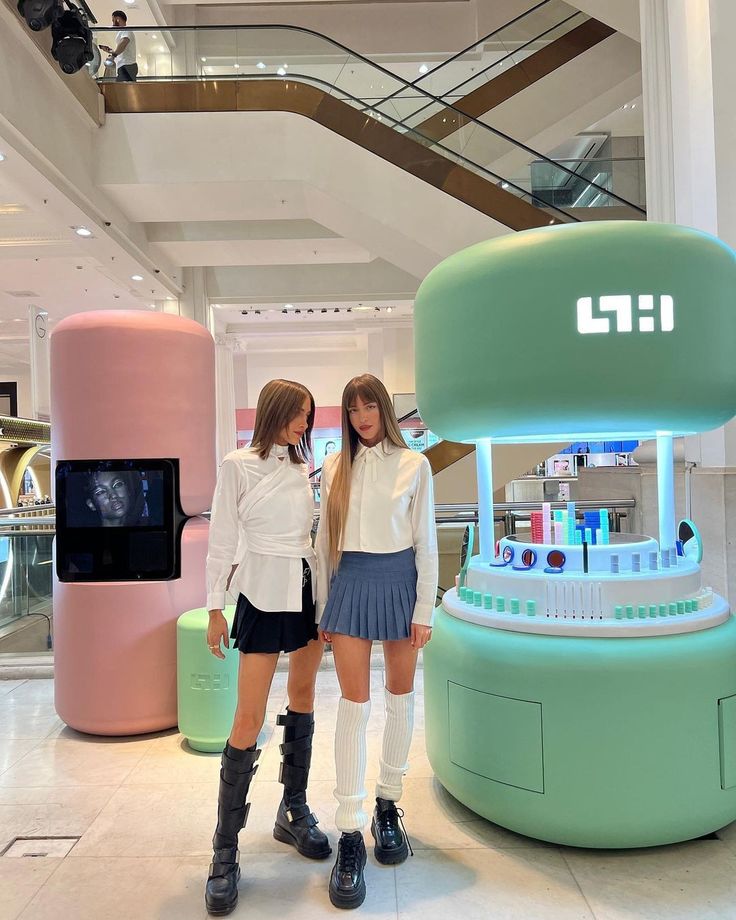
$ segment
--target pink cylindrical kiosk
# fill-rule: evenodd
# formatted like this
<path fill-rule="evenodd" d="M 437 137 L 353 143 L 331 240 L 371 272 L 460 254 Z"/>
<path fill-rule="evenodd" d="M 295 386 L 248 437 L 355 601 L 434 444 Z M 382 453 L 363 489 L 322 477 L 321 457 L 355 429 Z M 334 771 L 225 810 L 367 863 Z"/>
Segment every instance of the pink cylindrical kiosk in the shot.
<path fill-rule="evenodd" d="M 177 725 L 176 620 L 184 610 L 204 605 L 208 522 L 200 516 L 210 505 L 216 479 L 214 346 L 209 332 L 195 322 L 170 315 L 128 311 L 101 311 L 74 315 L 60 322 L 51 338 L 52 452 L 56 473 L 57 536 L 55 550 L 54 618 L 56 711 L 69 726 L 84 732 L 109 735 L 138 734 Z"/>

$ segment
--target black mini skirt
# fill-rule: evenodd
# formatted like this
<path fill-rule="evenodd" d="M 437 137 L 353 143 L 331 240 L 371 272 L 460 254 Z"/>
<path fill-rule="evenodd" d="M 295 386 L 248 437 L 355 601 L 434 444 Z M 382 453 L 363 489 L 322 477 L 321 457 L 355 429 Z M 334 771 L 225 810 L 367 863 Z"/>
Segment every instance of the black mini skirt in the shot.
<path fill-rule="evenodd" d="M 231 635 L 234 647 L 242 653 L 268 653 L 291 652 L 305 647 L 309 641 L 319 638 L 315 618 L 315 604 L 312 597 L 312 577 L 311 570 L 306 560 L 302 560 L 303 564 L 302 581 L 302 608 L 300 612 L 287 611 L 275 612 L 259 610 L 243 594 L 239 594 Z"/>

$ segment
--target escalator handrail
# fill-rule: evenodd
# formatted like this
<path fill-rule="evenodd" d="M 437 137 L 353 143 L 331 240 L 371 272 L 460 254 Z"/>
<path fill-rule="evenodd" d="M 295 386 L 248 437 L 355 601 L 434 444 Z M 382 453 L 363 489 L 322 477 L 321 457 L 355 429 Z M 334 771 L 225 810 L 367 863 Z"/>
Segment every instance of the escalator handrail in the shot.
<path fill-rule="evenodd" d="M 443 101 L 449 96 L 467 84 L 477 79 L 494 67 L 502 64 L 527 47 L 543 38 L 548 34 L 571 20 L 584 15 L 579 11 L 575 11 L 569 16 L 538 35 L 530 39 L 518 48 L 508 53 L 482 70 L 445 91 L 441 97 Z M 446 65 L 450 61 L 447 61 L 412 82 L 415 89 L 421 89 L 417 84 Z M 397 91 L 384 98 L 380 105 L 396 97 L 402 91 Z M 414 112 L 413 117 L 430 107 L 433 103 L 426 103 L 424 106 Z"/>
<path fill-rule="evenodd" d="M 477 127 L 489 132 L 541 161 L 546 162 L 571 175 L 577 175 L 536 150 L 472 116 L 467 115 L 459 109 L 423 89 L 415 87 L 400 76 L 389 71 L 373 61 L 317 31 L 299 26 L 288 26 L 273 24 L 258 24 L 242 26 L 155 26 L 155 31 L 164 33 L 182 31 L 188 32 L 205 31 L 271 30 L 294 31 L 314 36 L 337 48 L 365 64 L 378 70 L 391 79 L 403 84 L 405 88 L 413 88 L 433 102 L 455 113 L 467 123 L 471 122 Z M 594 183 L 588 183 L 612 199 L 645 215 L 646 210 Z M 265 78 L 286 80 L 295 78 L 293 74 L 282 76 L 260 75 L 234 75 L 230 79 L 248 80 Z M 91 32 L 115 32 L 120 31 L 115 27 L 95 27 Z M 131 27 L 126 31 L 139 32 L 152 32 L 152 26 L 146 27 Z M 365 105 L 364 100 L 360 100 L 343 90 L 339 90 L 344 95 Z M 308 76 L 308 79 L 330 86 L 333 85 Z M 152 78 L 152 82 L 170 82 L 169 80 L 161 81 Z M 483 169 L 479 164 L 473 164 Z"/>

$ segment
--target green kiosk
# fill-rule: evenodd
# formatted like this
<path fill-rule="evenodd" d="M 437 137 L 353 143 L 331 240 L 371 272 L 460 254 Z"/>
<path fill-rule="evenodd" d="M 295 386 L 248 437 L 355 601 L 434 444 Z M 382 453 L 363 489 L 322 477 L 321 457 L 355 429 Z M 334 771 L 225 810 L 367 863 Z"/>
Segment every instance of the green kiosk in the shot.
<path fill-rule="evenodd" d="M 701 582 L 702 547 L 696 523 L 674 517 L 673 436 L 702 432 L 724 424 L 736 413 L 736 253 L 712 236 L 678 226 L 632 222 L 600 222 L 536 229 L 478 244 L 443 261 L 422 283 L 415 302 L 417 397 L 423 420 L 441 437 L 477 445 L 480 553 L 464 563 L 456 588 L 446 591 L 425 656 L 426 735 L 429 758 L 439 781 L 466 806 L 498 824 L 528 836 L 581 847 L 643 847 L 701 837 L 736 819 L 736 623 L 725 600 Z M 630 439 L 657 438 L 658 535 L 610 533 L 606 508 L 579 516 L 573 503 L 533 513 L 530 533 L 493 540 L 492 443 Z"/>

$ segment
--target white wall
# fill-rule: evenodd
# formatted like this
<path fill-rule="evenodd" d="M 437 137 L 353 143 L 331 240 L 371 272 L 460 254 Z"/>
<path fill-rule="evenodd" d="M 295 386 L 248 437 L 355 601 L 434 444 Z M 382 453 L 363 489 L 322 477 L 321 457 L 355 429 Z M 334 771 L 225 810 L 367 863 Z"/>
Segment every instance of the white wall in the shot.
<path fill-rule="evenodd" d="M 379 327 L 369 335 L 363 332 L 311 334 L 302 337 L 289 335 L 261 337 L 256 335 L 245 344 L 245 351 L 235 352 L 235 383 L 237 408 L 254 408 L 263 385 L 273 378 L 282 377 L 299 381 L 311 390 L 318 405 L 329 406 L 339 405 L 343 388 L 351 377 L 370 371 L 381 377 L 390 393 L 414 393 L 414 354 L 412 329 L 404 325 Z"/>

